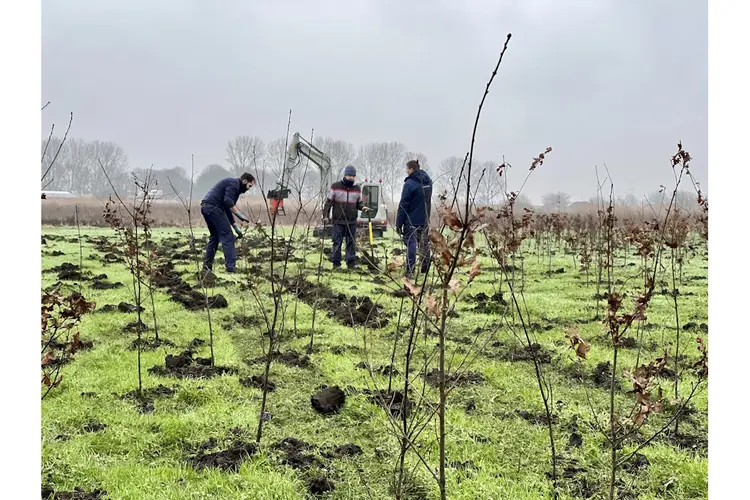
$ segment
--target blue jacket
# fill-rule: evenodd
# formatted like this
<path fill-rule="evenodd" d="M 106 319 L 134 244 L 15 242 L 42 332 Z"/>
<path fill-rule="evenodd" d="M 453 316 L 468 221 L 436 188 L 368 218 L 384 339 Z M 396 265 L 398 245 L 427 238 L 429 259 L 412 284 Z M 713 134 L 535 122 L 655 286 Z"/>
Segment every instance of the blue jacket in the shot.
<path fill-rule="evenodd" d="M 431 211 L 432 182 L 428 174 L 423 170 L 417 170 L 405 179 L 397 214 L 396 227 L 401 229 L 405 226 L 427 226 Z"/>
<path fill-rule="evenodd" d="M 223 208 L 229 220 L 230 224 L 234 224 L 234 218 L 231 209 L 237 202 L 241 193 L 241 182 L 239 178 L 227 178 L 220 181 L 210 189 L 203 199 L 201 203 L 211 206 Z"/>

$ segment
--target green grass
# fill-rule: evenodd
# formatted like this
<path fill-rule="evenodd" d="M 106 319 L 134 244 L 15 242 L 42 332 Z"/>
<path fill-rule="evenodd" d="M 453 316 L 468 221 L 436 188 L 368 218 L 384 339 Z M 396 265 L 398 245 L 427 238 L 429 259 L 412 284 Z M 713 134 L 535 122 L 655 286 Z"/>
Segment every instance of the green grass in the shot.
<path fill-rule="evenodd" d="M 144 414 L 120 395 L 137 388 L 136 352 L 126 349 L 135 337 L 120 331 L 136 314 L 94 313 L 83 318 L 80 337 L 94 341 L 94 349 L 77 353 L 74 361 L 63 369 L 64 382 L 42 402 L 42 481 L 60 491 L 101 488 L 115 499 L 258 498 L 307 498 L 306 481 L 319 470 L 299 471 L 280 463 L 280 453 L 271 446 L 288 435 L 315 445 L 317 453 L 350 441 L 362 447 L 362 455 L 326 461 L 327 474 L 336 486 L 329 498 L 392 498 L 391 483 L 399 449 L 383 411 L 361 395 L 348 395 L 344 408 L 334 416 L 321 416 L 312 409 L 309 398 L 322 384 L 361 388 L 373 386 L 366 370 L 354 368 L 365 356 L 354 349 L 334 355 L 333 346 L 363 346 L 363 329 L 346 327 L 319 310 L 316 319 L 316 349 L 306 370 L 274 362 L 270 378 L 277 383 L 277 390 L 269 394 L 267 409 L 273 418 L 265 423 L 261 451 L 243 463 L 237 473 L 195 469 L 189 464 L 190 448 L 213 437 L 221 441 L 233 427 L 247 430 L 254 439 L 262 391 L 240 385 L 239 377 L 261 374 L 262 365 L 248 366 L 243 360 L 261 356 L 261 329 L 230 324 L 235 314 L 258 316 L 258 308 L 251 294 L 232 284 L 215 288 L 229 300 L 229 308 L 212 310 L 216 364 L 237 367 L 241 373 L 206 379 L 179 379 L 149 375 L 147 368 L 164 364 L 165 354 L 178 354 L 194 338 L 209 339 L 205 312 L 189 312 L 160 289 L 155 296 L 160 335 L 178 346 L 142 352 L 144 389 L 162 384 L 177 389 L 172 398 L 156 398 L 154 412 Z M 519 343 L 507 328 L 500 328 L 493 339 L 503 345 L 489 348 L 468 367 L 484 376 L 483 383 L 456 388 L 450 395 L 446 412 L 447 454 L 449 462 L 473 461 L 477 470 L 448 467 L 448 498 L 549 499 L 550 454 L 547 427 L 529 423 L 515 415 L 514 410 L 543 411 L 532 362 L 499 360 L 498 355 Z M 573 459 L 598 496 L 606 491 L 609 452 L 601 435 L 586 425 L 593 421 L 587 390 L 600 422 L 606 422 L 609 396 L 605 390 L 575 381 L 567 372 L 574 363 L 563 330 L 574 325 L 592 346 L 583 368 L 590 373 L 598 363 L 612 359 L 604 325 L 595 320 L 594 284 L 588 286 L 573 266 L 573 257 L 560 251 L 552 258 L 552 268 L 565 267 L 565 273 L 544 276 L 548 263 L 530 247 L 525 250 L 526 285 L 524 294 L 531 321 L 552 328 L 536 332 L 537 340 L 554 355 L 552 364 L 542 365 L 553 381 L 553 402 L 561 401 L 555 436 L 564 467 Z M 621 481 L 643 498 L 707 498 L 708 463 L 705 454 L 679 449 L 665 440 L 658 440 L 643 450 L 651 465 L 637 473 L 620 472 Z M 346 273 L 326 273 L 322 281 L 339 293 L 369 295 L 395 314 L 386 328 L 367 332 L 369 362 L 374 366 L 388 364 L 400 299 L 385 294 L 369 275 L 358 274 L 348 282 Z M 502 317 L 474 312 L 471 297 L 482 290 L 491 296 L 501 284 L 491 271 L 484 271 L 471 286 L 448 330 L 449 352 L 466 350 L 458 341 L 480 327 L 494 328 Z M 698 255 L 687 262 L 679 301 L 681 322 L 707 323 L 707 258 Z M 130 274 L 123 264 L 103 264 L 92 244 L 83 244 L 84 269 L 126 284 L 115 290 L 92 290 L 84 281 L 82 293 L 99 306 L 133 300 Z M 671 298 L 657 294 L 649 307 L 644 343 L 676 340 Z M 74 229 L 43 228 L 43 235 L 62 235 L 66 240 L 48 240 L 42 252 L 61 251 L 63 256 L 42 255 L 42 270 L 67 262 L 79 263 L 77 233 Z M 296 312 L 297 336 L 287 334 L 282 348 L 305 352 L 313 309 L 300 301 Z M 693 399 L 697 411 L 681 431 L 706 437 L 707 428 L 707 392 L 705 388 Z M 414 482 L 436 498 L 437 486 L 412 453 L 406 462 L 414 471 Z M 577 414 L 584 446 L 566 450 L 569 421 Z M 696 331 L 683 331 L 680 346 L 691 362 L 697 359 Z M 617 369 L 635 366 L 636 349 L 621 349 Z M 629 409 L 628 385 L 624 380 L 617 398 L 618 408 Z M 561 479 L 563 498 L 575 498 L 573 480 Z M 89 433 L 82 430 L 91 419 L 108 425 L 104 431 Z M 617 279 L 636 272 L 618 258 Z M 293 302 L 287 299 L 286 331 L 293 329 Z M 115 237 L 110 229 L 85 229 L 85 235 Z M 57 281 L 55 273 L 42 273 L 43 288 Z M 663 423 L 665 416 L 656 415 L 643 434 Z M 640 358 L 648 363 L 661 353 L 644 350 Z M 685 395 L 695 378 L 685 377 L 679 388 Z M 156 238 L 176 236 L 177 230 L 156 230 Z M 150 301 L 145 301 L 144 323 L 151 326 Z M 437 446 L 428 452 L 429 463 L 437 466 Z M 435 437 L 435 424 L 423 435 L 425 443 Z M 664 380 L 665 395 L 672 395 L 672 380 Z M 477 409 L 469 414 L 463 410 L 471 398 Z M 437 402 L 437 391 L 428 388 L 427 398 Z M 388 383 L 386 376 L 376 375 L 379 388 Z M 639 279 L 631 279 L 625 287 L 634 291 Z M 396 388 L 403 386 L 403 377 L 394 377 Z M 307 255 L 312 268 L 319 256 Z M 208 357 L 207 344 L 197 354 Z M 95 397 L 82 397 L 82 392 L 96 392 Z M 219 278 L 227 278 L 217 263 Z M 406 347 L 400 342 L 398 360 Z M 485 258 L 483 269 L 494 265 Z M 437 338 L 427 338 L 428 348 Z"/>

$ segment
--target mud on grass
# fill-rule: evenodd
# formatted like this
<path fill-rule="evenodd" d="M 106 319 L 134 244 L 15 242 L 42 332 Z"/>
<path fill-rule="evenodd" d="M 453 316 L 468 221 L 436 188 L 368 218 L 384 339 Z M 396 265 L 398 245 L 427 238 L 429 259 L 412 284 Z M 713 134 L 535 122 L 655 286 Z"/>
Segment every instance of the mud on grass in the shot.
<path fill-rule="evenodd" d="M 211 358 L 193 357 L 193 352 L 187 349 L 178 355 L 168 354 L 165 358 L 165 362 L 164 366 L 156 365 L 148 369 L 149 373 L 159 376 L 183 378 L 209 378 L 226 374 L 237 374 L 239 370 L 234 367 L 221 366 L 217 365 L 211 366 Z"/>
<path fill-rule="evenodd" d="M 284 291 L 293 294 L 305 303 L 312 307 L 327 311 L 328 316 L 335 319 L 346 326 L 365 326 L 373 328 L 381 328 L 386 326 L 392 313 L 388 313 L 382 305 L 376 304 L 368 297 L 347 296 L 346 294 L 338 294 L 328 287 L 320 284 L 311 283 L 302 277 L 295 279 L 286 279 L 283 283 Z"/>

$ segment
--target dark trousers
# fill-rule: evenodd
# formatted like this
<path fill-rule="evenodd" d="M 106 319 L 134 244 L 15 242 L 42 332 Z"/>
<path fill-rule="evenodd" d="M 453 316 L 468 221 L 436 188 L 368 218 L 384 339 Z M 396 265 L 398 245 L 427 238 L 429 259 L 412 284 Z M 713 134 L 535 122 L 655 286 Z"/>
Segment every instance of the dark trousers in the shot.
<path fill-rule="evenodd" d="M 404 229 L 404 242 L 407 248 L 406 273 L 410 276 L 416 264 L 417 256 L 419 255 L 422 273 L 428 272 L 430 261 L 430 249 L 428 231 L 425 226 L 406 226 Z"/>
<path fill-rule="evenodd" d="M 355 245 L 356 223 L 334 223 L 332 229 L 332 237 L 333 245 L 331 253 L 331 261 L 334 266 L 340 266 L 341 262 L 341 249 L 343 240 L 346 239 L 346 252 L 345 259 L 348 267 L 353 267 L 355 264 Z"/>
<path fill-rule="evenodd" d="M 211 205 L 201 205 L 201 212 L 208 227 L 210 235 L 206 249 L 203 264 L 204 269 L 212 269 L 214 259 L 219 243 L 221 243 L 225 260 L 225 267 L 228 272 L 235 272 L 236 266 L 235 238 L 232 232 L 231 226 L 228 218 L 222 207 L 218 207 Z"/>

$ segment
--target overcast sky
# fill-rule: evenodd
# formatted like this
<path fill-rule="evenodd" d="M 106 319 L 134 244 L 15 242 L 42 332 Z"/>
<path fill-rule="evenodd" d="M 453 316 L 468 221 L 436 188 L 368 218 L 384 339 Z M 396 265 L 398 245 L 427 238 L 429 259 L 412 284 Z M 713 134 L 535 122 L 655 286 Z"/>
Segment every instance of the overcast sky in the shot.
<path fill-rule="evenodd" d="M 515 168 L 509 188 L 520 183 L 533 157 L 549 145 L 554 149 L 543 166 L 536 171 L 523 191 L 537 201 L 545 192 L 563 190 L 576 199 L 588 199 L 596 191 L 595 165 L 608 164 L 618 195 L 646 193 L 672 181 L 669 159 L 680 139 L 694 158 L 692 171 L 707 191 L 708 109 L 707 4 L 705 0 L 639 0 L 371 1 L 127 0 L 43 1 L 42 32 L 42 101 L 53 101 L 43 114 L 43 137 L 53 122 L 62 128 L 70 111 L 75 113 L 71 136 L 117 142 L 127 151 L 130 167 L 189 165 L 192 152 L 198 168 L 214 162 L 226 164 L 226 142 L 235 135 L 258 135 L 268 141 L 285 134 L 289 109 L 293 110 L 292 131 L 347 140 L 356 146 L 373 141 L 402 141 L 410 150 L 425 153 L 433 170 L 445 157 L 467 153 L 477 106 L 508 32 L 514 34 L 483 111 L 474 155 L 478 161 L 508 161 Z"/>

